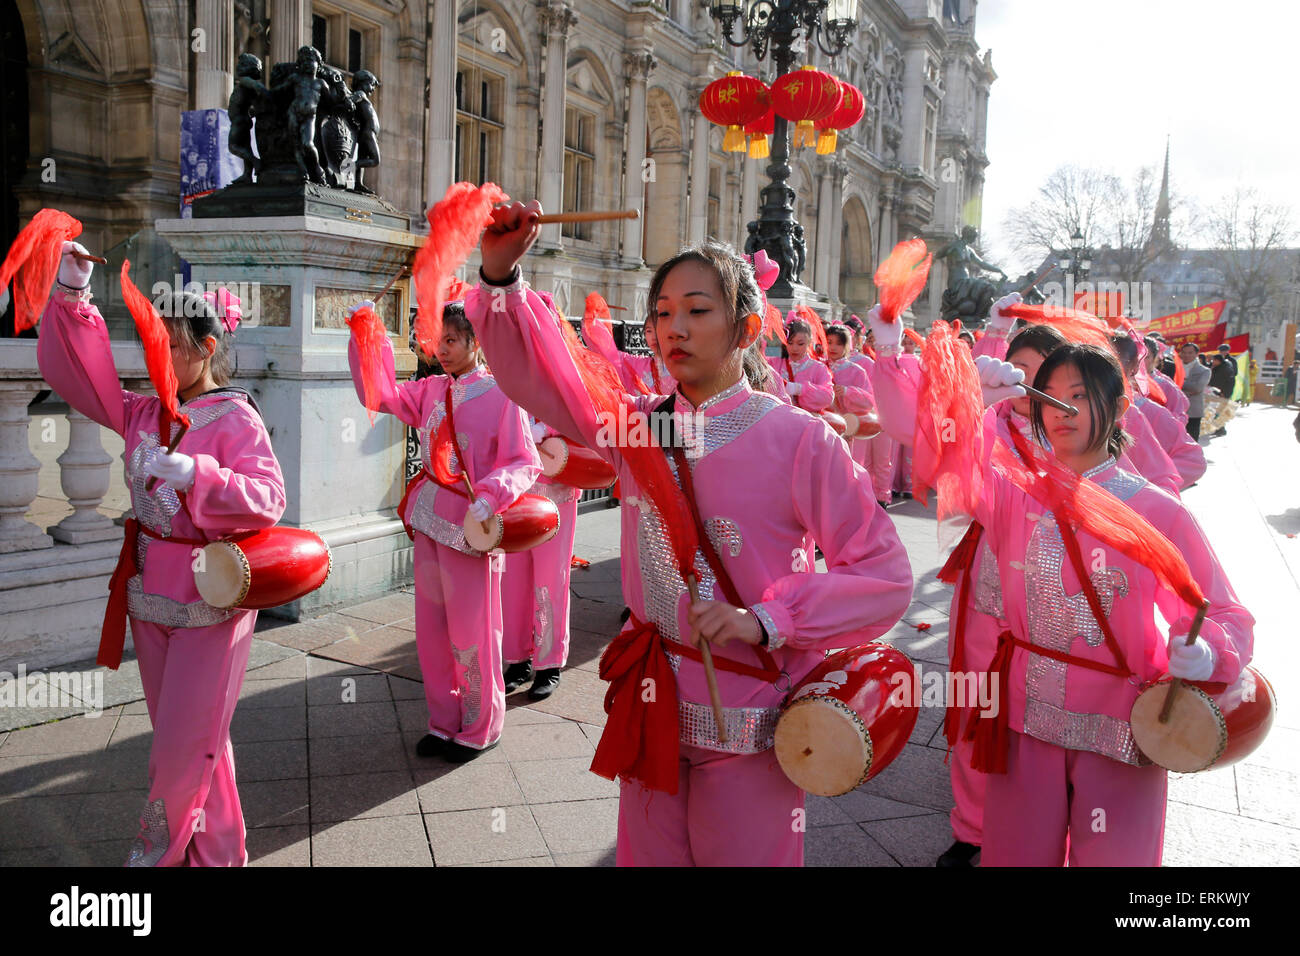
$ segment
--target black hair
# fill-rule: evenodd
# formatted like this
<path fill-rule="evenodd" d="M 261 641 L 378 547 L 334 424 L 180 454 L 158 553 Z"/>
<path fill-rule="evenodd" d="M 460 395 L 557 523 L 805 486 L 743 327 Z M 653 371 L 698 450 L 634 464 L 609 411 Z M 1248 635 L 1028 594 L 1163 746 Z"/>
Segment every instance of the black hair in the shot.
<path fill-rule="evenodd" d="M 824 329 L 828 340 L 833 336 L 843 347 L 848 348 L 851 342 L 852 334 L 850 330 L 847 326 L 838 324 L 833 324 Z"/>
<path fill-rule="evenodd" d="M 1048 355 L 1035 376 L 1033 387 L 1043 392 L 1054 371 L 1068 365 L 1079 371 L 1091 411 L 1088 451 L 1104 446 L 1111 456 L 1118 458 L 1127 442 L 1119 423 L 1118 403 L 1125 394 L 1125 377 L 1117 359 L 1112 353 L 1094 345 L 1067 343 Z M 1034 401 L 1031 410 L 1033 433 L 1040 443 L 1047 444 L 1046 431 L 1042 416 L 1043 403 Z"/>
<path fill-rule="evenodd" d="M 667 276 L 675 266 L 688 261 L 697 262 L 711 269 L 717 278 L 731 325 L 733 346 L 738 346 L 744 333 L 746 316 L 753 314 L 764 316 L 764 300 L 754 275 L 752 265 L 727 244 L 707 241 L 682 250 L 658 267 L 651 281 L 649 293 L 647 322 L 656 319 L 658 299 Z M 742 372 L 754 390 L 763 390 L 768 381 L 768 364 L 762 356 L 760 336 L 742 351 Z M 656 343 L 663 345 L 655 327 Z"/>
<path fill-rule="evenodd" d="M 184 291 L 159 298 L 155 303 L 171 338 L 191 354 L 207 355 L 203 343 L 209 335 L 216 339 L 216 347 L 209 361 L 209 370 L 214 383 L 222 387 L 230 385 L 232 370 L 230 355 L 234 335 L 228 332 L 214 309 L 204 297 L 192 291 Z"/>
<path fill-rule="evenodd" d="M 1110 341 L 1119 359 L 1126 374 L 1131 375 L 1136 372 L 1138 361 L 1138 351 L 1136 343 L 1131 337 L 1123 333 L 1110 335 Z"/>
<path fill-rule="evenodd" d="M 1008 362 L 1014 353 L 1026 349 L 1033 350 L 1045 358 L 1063 345 L 1067 344 L 1067 339 L 1054 327 L 1047 325 L 1029 325 L 1020 331 L 1010 340 L 1006 354 Z"/>

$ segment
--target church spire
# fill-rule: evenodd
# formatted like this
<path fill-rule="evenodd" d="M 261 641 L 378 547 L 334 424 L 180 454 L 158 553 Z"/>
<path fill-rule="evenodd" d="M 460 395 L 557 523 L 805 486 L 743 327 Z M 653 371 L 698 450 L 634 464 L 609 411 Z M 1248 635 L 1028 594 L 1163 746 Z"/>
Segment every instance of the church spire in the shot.
<path fill-rule="evenodd" d="M 1162 180 L 1159 194 L 1154 211 L 1150 240 L 1150 244 L 1157 247 L 1163 253 L 1172 249 L 1170 233 L 1169 166 L 1169 138 L 1167 135 L 1166 150 Z"/>

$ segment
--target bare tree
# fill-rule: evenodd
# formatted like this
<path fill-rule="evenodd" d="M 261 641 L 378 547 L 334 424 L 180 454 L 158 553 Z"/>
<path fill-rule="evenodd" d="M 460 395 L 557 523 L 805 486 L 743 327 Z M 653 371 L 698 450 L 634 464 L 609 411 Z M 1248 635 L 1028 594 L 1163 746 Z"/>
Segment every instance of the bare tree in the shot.
<path fill-rule="evenodd" d="M 1289 207 L 1264 201 L 1254 189 L 1239 186 L 1211 208 L 1206 219 L 1206 233 L 1210 244 L 1209 261 L 1223 275 L 1224 287 L 1240 323 L 1251 322 L 1281 292 L 1290 279 L 1285 249 L 1296 233 Z"/>

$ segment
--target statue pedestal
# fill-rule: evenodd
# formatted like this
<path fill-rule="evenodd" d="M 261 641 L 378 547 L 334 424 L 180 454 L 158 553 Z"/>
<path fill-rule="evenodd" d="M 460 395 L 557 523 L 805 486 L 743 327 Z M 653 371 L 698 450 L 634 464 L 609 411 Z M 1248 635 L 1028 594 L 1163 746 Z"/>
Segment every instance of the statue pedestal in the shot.
<path fill-rule="evenodd" d="M 356 396 L 348 367 L 346 309 L 361 299 L 373 299 L 409 261 L 424 239 L 405 231 L 350 221 L 302 216 L 158 220 L 155 228 L 192 267 L 193 282 L 224 285 L 243 299 L 246 319 L 237 330 L 234 383 L 249 390 L 260 406 L 285 480 L 288 501 L 282 524 L 317 531 L 331 548 L 334 568 L 324 587 L 299 601 L 266 613 L 295 620 L 379 595 L 412 580 L 412 547 L 395 512 L 404 490 L 405 426 L 391 415 L 378 415 L 373 426 Z M 377 305 L 393 339 L 399 380 L 411 376 L 417 364 L 408 344 L 411 280 L 403 278 Z"/>

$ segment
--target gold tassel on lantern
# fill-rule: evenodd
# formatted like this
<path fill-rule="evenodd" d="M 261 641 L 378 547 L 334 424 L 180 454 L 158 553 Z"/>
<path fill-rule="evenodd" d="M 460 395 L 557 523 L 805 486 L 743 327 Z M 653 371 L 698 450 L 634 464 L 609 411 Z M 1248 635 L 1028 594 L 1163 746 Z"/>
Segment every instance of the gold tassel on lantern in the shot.
<path fill-rule="evenodd" d="M 837 144 L 837 131 L 834 129 L 820 129 L 817 139 L 816 150 L 816 154 L 829 154 L 835 151 Z"/>
<path fill-rule="evenodd" d="M 727 126 L 723 141 L 723 150 L 731 152 L 743 152 L 746 148 L 746 137 L 742 126 L 736 125 Z"/>
<path fill-rule="evenodd" d="M 748 155 L 752 158 L 758 159 L 770 156 L 769 141 L 769 137 L 764 134 L 749 134 L 749 138 Z"/>
<path fill-rule="evenodd" d="M 814 146 L 816 142 L 816 131 L 813 122 L 809 120 L 799 120 L 796 124 L 793 140 L 794 147 Z"/>

